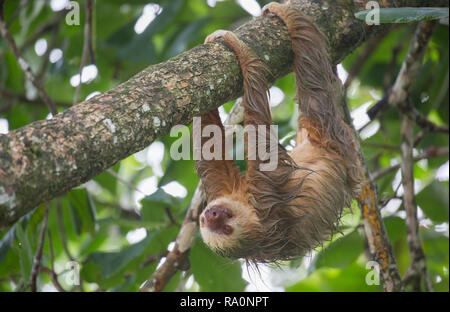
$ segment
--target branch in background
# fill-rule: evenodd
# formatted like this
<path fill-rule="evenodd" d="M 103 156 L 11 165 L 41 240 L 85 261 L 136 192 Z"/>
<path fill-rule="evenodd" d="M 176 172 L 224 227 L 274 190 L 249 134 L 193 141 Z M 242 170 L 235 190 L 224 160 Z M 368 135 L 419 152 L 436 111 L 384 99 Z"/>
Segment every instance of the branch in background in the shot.
<path fill-rule="evenodd" d="M 0 137 L 0 152 L 5 156 L 0 158 L 0 228 L 9 225 L 36 206 L 61 195 L 96 176 L 119 161 L 144 148 L 157 138 L 166 135 L 174 125 L 191 123 L 193 117 L 238 97 L 242 94 L 242 75 L 235 56 L 222 42 L 218 41 L 198 46 L 163 63 L 150 66 L 119 86 L 72 107 L 48 120 L 37 121 Z M 333 64 L 338 63 L 365 40 L 366 36 L 383 30 L 385 26 L 369 26 L 353 17 L 354 12 L 363 9 L 364 3 L 355 1 L 329 2 L 328 10 L 323 10 L 315 0 L 292 0 L 290 4 L 312 18 L 328 36 L 330 56 Z M 264 16 L 252 20 L 237 29 L 236 33 L 242 41 L 250 46 L 261 59 L 265 60 L 272 74 L 267 77 L 269 84 L 289 73 L 292 60 L 291 41 L 286 27 L 279 18 Z M 427 5 L 425 0 L 396 0 L 396 6 Z M 394 7 L 394 1 L 387 0 L 382 3 L 387 7 Z M 432 5 L 446 4 L 439 0 Z"/>
<path fill-rule="evenodd" d="M 82 73 L 87 61 L 88 56 L 90 55 L 91 65 L 94 61 L 93 57 L 94 55 L 92 45 L 92 20 L 93 0 L 86 0 L 86 14 L 84 30 L 84 38 L 82 54 L 80 65 L 80 78 L 79 83 L 76 88 L 73 103 L 74 105 L 78 103 L 79 95 L 81 89 L 82 83 Z"/>
<path fill-rule="evenodd" d="M 51 38 L 47 49 L 43 55 L 42 56 L 42 64 L 40 70 L 38 71 L 37 78 L 42 82 L 47 69 L 48 65 L 50 61 L 49 57 L 51 52 L 54 48 L 56 45 L 60 28 L 60 24 L 56 24 L 53 29 L 51 34 Z"/>
<path fill-rule="evenodd" d="M 184 270 L 188 269 L 188 265 L 187 265 L 189 252 L 195 240 L 197 234 L 198 224 L 198 218 L 205 204 L 201 188 L 198 186 L 194 195 L 182 226 L 177 236 L 175 244 L 172 250 L 167 255 L 165 261 L 144 284 L 140 290 L 142 292 L 158 292 L 163 290 L 172 277 L 176 274 L 178 270 Z"/>
<path fill-rule="evenodd" d="M 449 128 L 445 126 L 439 126 L 434 123 L 431 121 L 412 105 L 407 105 L 406 108 L 401 107 L 402 112 L 407 115 L 409 119 L 413 120 L 417 125 L 423 129 L 425 129 L 432 132 L 438 132 L 442 133 L 449 134 Z"/>
<path fill-rule="evenodd" d="M 65 17 L 69 10 L 64 9 L 58 12 L 57 12 L 55 16 L 50 22 L 39 27 L 32 35 L 28 37 L 20 47 L 19 49 L 19 53 L 22 54 L 28 48 L 34 44 L 37 40 L 43 36 L 48 32 L 55 29 L 55 28 L 59 28 L 59 26 L 61 22 Z"/>
<path fill-rule="evenodd" d="M 111 169 L 107 169 L 106 172 L 108 173 L 119 181 L 125 185 L 129 188 L 135 191 L 144 195 L 146 195 L 145 193 L 140 190 L 135 186 L 131 183 L 122 178 L 122 177 L 113 170 Z"/>
<path fill-rule="evenodd" d="M 68 250 L 67 238 L 65 230 L 64 222 L 63 218 L 61 201 L 59 198 L 55 200 L 57 208 L 57 215 L 59 231 L 60 236 L 64 251 L 65 251 L 66 255 L 70 261 L 74 261 L 74 257 L 71 254 L 69 248 Z"/>
<path fill-rule="evenodd" d="M 360 209 L 370 253 L 370 258 L 377 262 L 380 267 L 380 272 L 383 289 L 388 292 L 403 291 L 403 287 L 396 259 L 382 218 L 380 212 L 377 199 L 377 193 L 376 186 L 370 178 L 370 172 L 367 163 L 358 140 L 357 141 L 361 162 L 365 170 L 366 181 L 362 187 L 362 191 L 360 195 L 357 199 L 358 205 Z M 342 92 L 341 104 L 343 109 L 344 116 L 344 120 L 354 132 L 356 138 L 357 136 L 356 131 L 353 125 L 348 106 L 346 101 L 345 92 Z"/>
<path fill-rule="evenodd" d="M 16 93 L 3 89 L 0 88 L 0 95 L 4 98 L 5 98 L 8 103 L 8 104 L 0 106 L 0 113 L 4 113 L 8 111 L 14 104 L 15 101 L 22 102 L 39 105 L 45 105 L 45 103 L 43 103 L 41 99 L 28 99 L 25 94 Z M 55 102 L 56 105 L 62 107 L 70 107 L 72 104 L 68 102 L 56 101 Z"/>
<path fill-rule="evenodd" d="M 141 215 L 138 210 L 126 208 L 120 205 L 120 204 L 108 202 L 98 199 L 94 197 L 93 199 L 96 204 L 99 205 L 107 207 L 112 208 L 117 211 L 120 216 L 120 217 L 124 217 L 128 219 L 136 220 L 140 220 L 141 219 Z"/>
<path fill-rule="evenodd" d="M 42 266 L 40 267 L 40 271 L 45 273 L 49 275 L 51 279 L 52 283 L 56 289 L 60 292 L 65 292 L 64 288 L 61 285 L 58 280 L 58 277 L 56 273 L 52 270 L 46 267 Z"/>
<path fill-rule="evenodd" d="M 399 146 L 386 144 L 370 142 L 366 141 L 362 141 L 361 144 L 365 146 L 368 146 L 380 149 L 383 149 L 395 151 L 400 151 L 400 147 Z"/>
<path fill-rule="evenodd" d="M 1 8 L 0 17 L 0 31 L 3 37 L 9 45 L 21 68 L 24 72 L 27 78 L 34 86 L 37 90 L 41 98 L 47 106 L 54 117 L 58 113 L 57 110 L 56 105 L 53 101 L 48 95 L 37 78 L 33 73 L 29 64 L 23 57 L 18 49 L 13 37 L 10 33 L 3 18 L 3 11 Z M 0 6 L 2 6 L 4 2 L 0 2 Z"/>
<path fill-rule="evenodd" d="M 426 267 L 426 258 L 424 253 L 419 235 L 419 224 L 417 214 L 417 208 L 414 190 L 414 161 L 413 157 L 414 137 L 414 119 L 411 119 L 408 113 L 402 110 L 402 121 L 401 132 L 402 136 L 401 149 L 401 165 L 402 183 L 404 191 L 403 196 L 403 204 L 406 214 L 407 238 L 411 261 L 410 266 L 404 280 L 411 284 L 414 291 L 421 291 L 421 282 L 425 281 L 425 289 L 428 291 L 433 291 L 432 283 Z M 435 25 L 434 21 L 420 22 L 416 30 L 415 35 L 410 47 L 410 51 L 422 51 L 418 57 L 413 57 L 413 53 L 408 54 L 403 64 L 405 68 L 413 68 L 413 74 L 418 72 L 421 65 L 424 52 L 432 35 L 432 31 Z M 408 84 L 411 85 L 415 77 L 403 77 L 401 72 L 392 90 L 390 104 L 397 107 L 414 107 L 409 104 L 408 98 L 409 87 L 403 87 Z M 404 80 L 409 80 L 406 84 Z"/>
<path fill-rule="evenodd" d="M 391 60 L 385 73 L 384 72 L 383 80 L 383 84 L 382 82 L 384 92 L 386 93 L 389 89 L 391 86 L 393 82 L 394 70 L 396 66 L 399 52 L 401 51 L 405 43 L 409 41 L 403 40 L 396 44 L 392 50 L 392 55 Z"/>
<path fill-rule="evenodd" d="M 401 163 L 402 183 L 404 192 L 403 195 L 403 205 L 406 212 L 407 238 L 410 253 L 411 263 L 408 271 L 404 280 L 410 282 L 414 291 L 421 291 L 421 280 L 425 281 L 427 291 L 433 290 L 431 281 L 427 271 L 425 255 L 421 245 L 421 241 L 419 235 L 419 224 L 417 216 L 417 207 L 415 199 L 414 186 L 414 176 L 413 169 L 414 165 L 413 154 L 414 132 L 414 122 L 405 114 L 403 113 L 401 131 L 402 136 L 401 151 Z"/>
<path fill-rule="evenodd" d="M 383 98 L 366 112 L 372 121 L 380 112 L 389 107 L 394 107 L 398 105 L 405 105 L 407 102 L 407 98 L 420 70 L 427 45 L 429 41 L 432 27 L 428 26 L 429 24 L 419 23 L 419 27 L 416 32 L 411 43 L 407 54 L 394 84 L 390 90 L 386 94 Z"/>
<path fill-rule="evenodd" d="M 32 292 L 36 292 L 37 288 L 36 286 L 37 278 L 39 271 L 40 271 L 41 261 L 45 239 L 47 229 L 48 219 L 49 208 L 49 204 L 47 204 L 46 203 L 44 216 L 42 226 L 42 230 L 39 245 L 33 261 L 33 265 L 29 284 L 30 284 Z"/>
<path fill-rule="evenodd" d="M 61 285 L 58 280 L 58 276 L 54 270 L 54 253 L 52 239 L 50 230 L 48 230 L 48 234 L 50 253 L 50 258 L 51 268 L 49 269 L 45 267 L 41 266 L 41 271 L 46 273 L 50 275 L 52 282 L 56 289 L 60 292 L 65 292 L 64 288 Z"/>
<path fill-rule="evenodd" d="M 8 28 L 11 26 L 20 14 L 21 11 L 22 13 L 22 10 L 26 10 L 28 5 L 33 1 L 29 0 L 22 0 L 24 1 L 20 1 L 19 7 L 18 7 L 7 22 L 7 24 L 6 22 Z M 7 0 L 5 0 L 0 0 L 0 6 L 4 5 L 1 3 Z M 1 8 L 0 8 L 1 11 L 3 9 Z"/>
<path fill-rule="evenodd" d="M 423 153 L 413 157 L 413 161 L 415 162 L 424 159 L 434 158 L 437 157 L 448 156 L 449 154 L 449 147 L 438 147 L 430 146 L 432 147 L 427 147 L 427 149 Z M 401 165 L 400 163 L 382 169 L 372 174 L 371 175 L 371 180 L 375 181 L 386 175 L 395 171 L 399 169 Z"/>
<path fill-rule="evenodd" d="M 347 78 L 344 84 L 344 89 L 347 90 L 353 80 L 359 73 L 362 68 L 367 61 L 376 50 L 379 44 L 385 37 L 387 35 L 395 28 L 393 27 L 391 28 L 387 28 L 383 31 L 377 34 L 367 41 L 365 45 L 363 50 L 357 55 L 355 60 L 348 72 Z"/>

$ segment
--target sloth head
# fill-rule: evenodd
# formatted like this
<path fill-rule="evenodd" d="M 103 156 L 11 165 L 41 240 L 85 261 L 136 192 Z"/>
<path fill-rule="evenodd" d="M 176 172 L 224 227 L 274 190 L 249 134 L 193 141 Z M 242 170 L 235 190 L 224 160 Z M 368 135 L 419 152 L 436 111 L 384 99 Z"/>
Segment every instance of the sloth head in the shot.
<path fill-rule="evenodd" d="M 222 197 L 211 201 L 201 214 L 199 219 L 200 225 L 200 231 L 204 241 L 213 251 L 225 257 L 234 258 L 245 258 L 251 255 L 252 251 L 258 244 L 258 240 L 261 239 L 261 224 L 256 212 L 249 204 L 229 197 Z"/>

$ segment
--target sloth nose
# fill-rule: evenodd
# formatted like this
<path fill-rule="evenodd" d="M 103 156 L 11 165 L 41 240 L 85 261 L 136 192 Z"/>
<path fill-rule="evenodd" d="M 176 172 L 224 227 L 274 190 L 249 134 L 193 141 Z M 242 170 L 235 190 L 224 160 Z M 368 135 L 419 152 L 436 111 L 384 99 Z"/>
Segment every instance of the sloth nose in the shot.
<path fill-rule="evenodd" d="M 208 210 L 205 211 L 205 215 L 208 227 L 212 230 L 218 230 L 224 226 L 225 222 L 225 220 L 231 217 L 231 214 L 227 208 L 223 206 L 218 205 L 210 207 Z"/>

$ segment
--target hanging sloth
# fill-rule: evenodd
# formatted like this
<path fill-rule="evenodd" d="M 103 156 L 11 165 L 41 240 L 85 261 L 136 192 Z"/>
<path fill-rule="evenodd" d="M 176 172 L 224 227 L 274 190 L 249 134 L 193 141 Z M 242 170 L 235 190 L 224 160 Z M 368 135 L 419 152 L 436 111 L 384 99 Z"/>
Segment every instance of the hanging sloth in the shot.
<path fill-rule="evenodd" d="M 270 3 L 264 9 L 264 14 L 271 13 L 279 17 L 287 26 L 292 42 L 292 49 L 294 53 L 293 70 L 296 80 L 296 90 L 300 114 L 295 148 L 288 152 L 278 142 L 270 147 L 272 119 L 267 95 L 268 85 L 265 76 L 267 68 L 263 61 L 231 32 L 219 30 L 206 38 L 206 43 L 221 37 L 237 56 L 243 75 L 243 87 L 244 125 L 256 129 L 254 146 L 249 146 L 249 134 L 245 135 L 244 142 L 247 154 L 247 168 L 245 174 L 241 174 L 232 160 L 219 159 L 196 161 L 196 168 L 201 180 L 207 204 L 199 219 L 201 235 L 208 246 L 222 256 L 232 258 L 244 258 L 251 262 L 272 262 L 297 258 L 316 247 L 335 233 L 343 208 L 349 205 L 359 190 L 363 177 L 354 134 L 341 118 L 337 106 L 337 95 L 333 85 L 334 75 L 326 49 L 325 36 L 309 19 L 296 9 L 276 3 Z M 224 139 L 225 132 L 216 108 L 201 116 L 202 130 L 209 125 L 219 126 Z M 260 170 L 267 161 L 256 152 L 259 148 L 268 148 L 270 152 L 277 152 L 278 161 L 275 170 Z M 202 145 L 210 138 L 202 138 Z M 221 141 L 223 152 L 225 146 Z"/>

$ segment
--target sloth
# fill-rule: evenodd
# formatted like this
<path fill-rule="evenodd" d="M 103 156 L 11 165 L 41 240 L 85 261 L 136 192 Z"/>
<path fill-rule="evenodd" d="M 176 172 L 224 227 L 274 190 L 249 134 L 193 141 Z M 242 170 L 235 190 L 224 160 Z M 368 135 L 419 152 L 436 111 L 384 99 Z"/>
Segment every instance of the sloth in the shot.
<path fill-rule="evenodd" d="M 264 14 L 270 13 L 280 18 L 287 27 L 291 38 L 294 56 L 292 67 L 296 80 L 297 100 L 300 114 L 294 149 L 287 151 L 278 141 L 273 148 L 268 147 L 272 134 L 269 128 L 273 124 L 268 99 L 268 83 L 265 78 L 268 71 L 266 64 L 232 32 L 221 30 L 214 32 L 206 38 L 205 43 L 221 38 L 237 57 L 243 75 L 243 87 L 244 125 L 256 127 L 256 147 L 250 148 L 248 134 L 244 138 L 247 167 L 242 175 L 233 160 L 226 160 L 224 151 L 222 159 L 196 160 L 196 169 L 201 181 L 207 204 L 199 218 L 201 236 L 206 244 L 219 255 L 234 259 L 242 258 L 253 263 L 269 263 L 299 258 L 320 245 L 338 231 L 338 225 L 344 207 L 349 206 L 361 187 L 363 176 L 354 132 L 343 120 L 337 107 L 338 97 L 334 84 L 336 77 L 332 70 L 323 33 L 304 15 L 297 9 L 276 3 L 271 3 L 263 9 Z M 278 153 L 278 161 L 275 170 L 262 171 L 259 167 L 268 161 L 255 152 L 259 146 Z M 207 125 L 216 125 L 222 130 L 222 139 L 226 135 L 216 108 L 201 115 L 202 132 Z M 211 138 L 202 137 L 201 145 Z M 222 152 L 225 146 L 222 140 Z"/>

